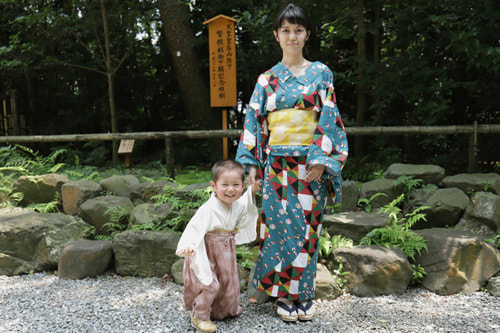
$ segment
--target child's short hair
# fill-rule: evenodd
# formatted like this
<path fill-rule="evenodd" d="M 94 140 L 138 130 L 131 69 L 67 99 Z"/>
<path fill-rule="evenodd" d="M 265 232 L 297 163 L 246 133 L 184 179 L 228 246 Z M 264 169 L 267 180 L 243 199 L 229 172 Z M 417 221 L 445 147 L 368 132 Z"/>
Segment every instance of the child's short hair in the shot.
<path fill-rule="evenodd" d="M 241 177 L 243 182 L 245 181 L 245 169 L 240 163 L 233 160 L 225 159 L 226 160 L 221 160 L 215 163 L 212 168 L 212 181 L 217 182 L 218 179 L 221 173 L 227 171 L 231 171 L 235 170 L 240 172 L 241 173 Z"/>

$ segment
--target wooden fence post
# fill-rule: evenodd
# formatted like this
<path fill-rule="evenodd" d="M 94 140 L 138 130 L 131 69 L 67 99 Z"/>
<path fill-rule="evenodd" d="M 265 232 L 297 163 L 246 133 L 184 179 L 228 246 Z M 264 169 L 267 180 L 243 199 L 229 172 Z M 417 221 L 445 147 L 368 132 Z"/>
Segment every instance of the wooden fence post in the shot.
<path fill-rule="evenodd" d="M 167 176 L 173 179 L 175 179 L 175 168 L 174 153 L 172 139 L 170 138 L 166 138 L 165 141 L 166 162 L 167 174 Z"/>
<path fill-rule="evenodd" d="M 477 172 L 477 168 L 478 160 L 477 162 L 478 148 L 478 140 L 477 121 L 474 121 L 474 129 L 470 136 L 469 137 L 468 160 L 468 173 L 473 173 Z"/>

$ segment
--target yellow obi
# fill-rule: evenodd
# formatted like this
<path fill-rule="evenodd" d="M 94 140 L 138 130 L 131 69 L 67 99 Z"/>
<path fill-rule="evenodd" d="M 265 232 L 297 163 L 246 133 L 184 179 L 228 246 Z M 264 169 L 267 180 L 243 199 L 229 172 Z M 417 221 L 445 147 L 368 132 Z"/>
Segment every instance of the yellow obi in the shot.
<path fill-rule="evenodd" d="M 319 114 L 315 111 L 290 108 L 292 109 L 284 109 L 268 113 L 268 128 L 270 133 L 269 138 L 269 145 L 291 145 L 295 146 L 304 145 L 310 145 L 318 123 Z"/>

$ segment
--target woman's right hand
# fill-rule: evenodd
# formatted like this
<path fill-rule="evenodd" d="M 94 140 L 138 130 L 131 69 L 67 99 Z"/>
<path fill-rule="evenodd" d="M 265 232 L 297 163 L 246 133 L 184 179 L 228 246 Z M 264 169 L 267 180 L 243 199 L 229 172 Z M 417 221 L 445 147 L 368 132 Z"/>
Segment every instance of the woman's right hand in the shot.
<path fill-rule="evenodd" d="M 250 185 L 254 185 L 259 178 L 260 178 L 258 174 L 258 168 L 255 166 L 251 166 L 249 172 L 248 180 L 249 180 Z"/>

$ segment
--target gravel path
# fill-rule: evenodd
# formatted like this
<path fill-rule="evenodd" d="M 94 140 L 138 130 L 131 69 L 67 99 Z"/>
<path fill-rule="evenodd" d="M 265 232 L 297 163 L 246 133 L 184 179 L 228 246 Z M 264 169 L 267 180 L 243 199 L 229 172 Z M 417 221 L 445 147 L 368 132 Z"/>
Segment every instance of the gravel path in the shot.
<path fill-rule="evenodd" d="M 94 279 L 74 280 L 64 280 L 45 272 L 31 275 L 9 277 L 0 275 L 0 332 L 196 332 L 190 325 L 189 313 L 184 311 L 182 297 L 183 287 L 159 278 L 143 279 L 108 275 Z M 479 292 L 469 295 L 439 296 L 419 288 L 408 290 L 405 294 L 398 296 L 383 296 L 368 298 L 361 298 L 346 294 L 333 301 L 316 301 L 317 315 L 311 322 L 284 323 L 276 316 L 274 304 L 251 304 L 244 293 L 241 298 L 244 313 L 239 317 L 223 321 L 216 321 L 218 332 L 434 332 L 500 332 L 500 297 L 493 297 L 489 293 Z"/>

